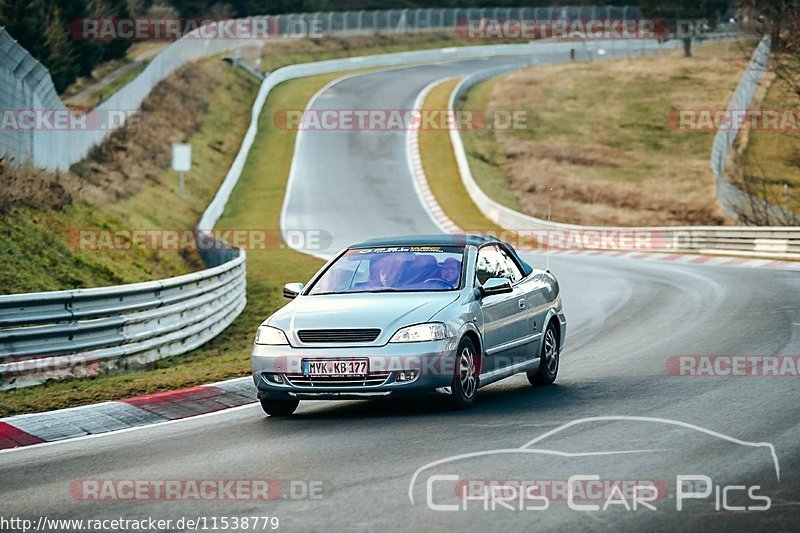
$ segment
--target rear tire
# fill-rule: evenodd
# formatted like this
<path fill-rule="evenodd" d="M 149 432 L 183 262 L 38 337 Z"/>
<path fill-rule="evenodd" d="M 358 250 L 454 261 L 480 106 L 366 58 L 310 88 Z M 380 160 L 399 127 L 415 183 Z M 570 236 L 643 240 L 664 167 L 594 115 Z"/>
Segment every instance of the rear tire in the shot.
<path fill-rule="evenodd" d="M 556 379 L 559 366 L 560 358 L 558 338 L 554 324 L 551 322 L 547 327 L 543 336 L 540 352 L 540 362 L 539 367 L 536 372 L 526 372 L 529 382 L 533 385 L 551 385 Z"/>
<path fill-rule="evenodd" d="M 464 336 L 459 343 L 456 353 L 454 373 L 450 388 L 451 392 L 449 399 L 450 405 L 456 409 L 465 409 L 473 405 L 479 385 L 480 361 L 480 357 L 476 352 L 473 342 L 468 338 Z"/>
<path fill-rule="evenodd" d="M 268 415 L 276 417 L 288 416 L 294 413 L 299 404 L 299 400 L 294 399 L 290 400 L 260 399 L 262 409 Z"/>

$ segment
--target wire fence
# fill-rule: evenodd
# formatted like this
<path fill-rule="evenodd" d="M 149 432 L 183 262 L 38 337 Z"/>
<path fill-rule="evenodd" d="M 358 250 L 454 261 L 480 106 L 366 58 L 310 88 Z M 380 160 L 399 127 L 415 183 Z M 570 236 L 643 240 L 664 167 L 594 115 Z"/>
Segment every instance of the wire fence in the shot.
<path fill-rule="evenodd" d="M 0 99 L 0 109 L 13 111 L 39 109 L 65 109 L 55 90 L 48 71 L 11 37 L 4 29 L 0 27 Z M 9 155 L 19 162 L 33 161 L 34 133 L 33 129 L 16 131 L 0 128 L 0 157 Z"/>
<path fill-rule="evenodd" d="M 733 219 L 752 224 L 767 224 L 800 225 L 800 217 L 781 207 L 749 193 L 726 179 L 725 172 L 725 165 L 740 129 L 740 122 L 733 120 L 729 128 L 718 128 L 713 144 L 710 164 L 716 178 L 718 199 L 725 214 Z M 769 35 L 765 35 L 758 44 L 752 55 L 751 60 L 735 91 L 727 108 L 728 115 L 741 114 L 749 109 L 753 97 L 768 66 L 771 46 Z M 748 187 L 747 178 L 743 178 L 742 186 Z"/>
<path fill-rule="evenodd" d="M 305 32 L 319 32 L 323 35 L 386 32 L 400 33 L 431 30 L 451 30 L 467 20 L 490 19 L 496 20 L 507 19 L 545 20 L 552 19 L 634 19 L 641 16 L 639 6 L 549 6 L 547 7 L 518 7 L 430 8 L 386 10 L 292 14 L 282 15 L 274 17 L 278 27 L 288 35 L 296 34 L 301 35 Z"/>

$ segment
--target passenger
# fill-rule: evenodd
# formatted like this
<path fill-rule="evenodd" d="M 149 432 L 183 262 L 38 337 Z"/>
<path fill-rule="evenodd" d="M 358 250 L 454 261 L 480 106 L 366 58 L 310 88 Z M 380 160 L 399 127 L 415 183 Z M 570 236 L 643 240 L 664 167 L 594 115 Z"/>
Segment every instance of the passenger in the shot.
<path fill-rule="evenodd" d="M 447 258 L 442 264 L 440 271 L 440 277 L 455 287 L 458 286 L 461 272 L 461 262 L 454 258 Z"/>

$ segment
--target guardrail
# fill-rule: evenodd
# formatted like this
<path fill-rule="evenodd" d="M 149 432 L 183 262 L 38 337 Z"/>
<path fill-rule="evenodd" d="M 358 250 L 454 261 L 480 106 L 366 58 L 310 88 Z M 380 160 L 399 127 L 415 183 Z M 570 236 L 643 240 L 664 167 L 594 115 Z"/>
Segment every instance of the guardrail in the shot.
<path fill-rule="evenodd" d="M 450 129 L 450 136 L 462 182 L 472 200 L 484 216 L 506 230 L 518 232 L 534 232 L 530 237 L 541 243 L 557 248 L 638 251 L 647 251 L 733 255 L 745 257 L 766 257 L 778 259 L 800 259 L 800 228 L 786 227 L 726 227 L 704 226 L 664 227 L 620 227 L 575 225 L 548 221 L 518 212 L 491 199 L 480 187 L 472 174 L 459 129 Z M 454 88 L 449 100 L 449 109 L 453 110 L 459 100 L 473 86 L 488 79 L 516 70 L 517 67 L 500 67 L 479 72 L 465 78 Z"/>
<path fill-rule="evenodd" d="M 345 34 L 353 35 L 380 32 L 401 33 L 411 31 L 425 31 L 450 29 L 467 20 L 492 19 L 531 19 L 535 20 L 564 19 L 595 19 L 601 17 L 608 19 L 632 19 L 641 17 L 640 7 L 636 6 L 585 5 L 581 6 L 508 7 L 425 8 L 384 10 L 305 13 L 274 16 L 278 27 L 287 29 L 291 34 L 292 28 L 315 28 L 324 35 Z"/>
<path fill-rule="evenodd" d="M 221 250 L 208 250 L 209 261 L 221 264 L 202 271 L 162 280 L 117 286 L 0 296 L 0 390 L 35 385 L 50 379 L 96 375 L 133 364 L 143 364 L 162 358 L 184 353 L 201 345 L 217 335 L 242 311 L 246 302 L 245 252 L 223 246 Z"/>

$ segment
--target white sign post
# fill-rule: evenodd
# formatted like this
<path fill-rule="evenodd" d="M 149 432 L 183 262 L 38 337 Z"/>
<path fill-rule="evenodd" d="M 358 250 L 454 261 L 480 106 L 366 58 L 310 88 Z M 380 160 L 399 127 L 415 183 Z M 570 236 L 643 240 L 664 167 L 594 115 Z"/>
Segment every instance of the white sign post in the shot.
<path fill-rule="evenodd" d="M 181 198 L 185 198 L 184 187 L 184 173 L 191 170 L 191 145 L 182 143 L 172 143 L 172 169 L 175 171 L 180 172 L 180 194 Z"/>

